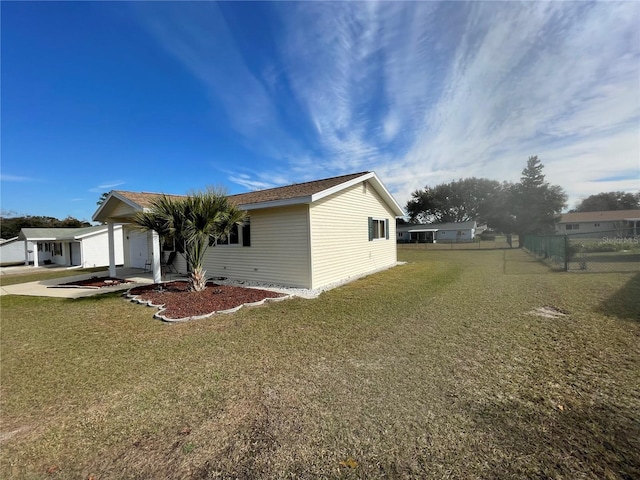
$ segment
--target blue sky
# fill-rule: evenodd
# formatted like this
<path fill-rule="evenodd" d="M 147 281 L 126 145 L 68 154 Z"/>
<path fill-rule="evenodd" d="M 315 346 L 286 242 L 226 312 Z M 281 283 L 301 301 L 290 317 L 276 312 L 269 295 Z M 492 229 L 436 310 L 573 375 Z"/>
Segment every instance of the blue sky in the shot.
<path fill-rule="evenodd" d="M 470 176 L 517 181 L 529 155 L 539 155 L 549 182 L 563 186 L 572 205 L 588 195 L 611 190 L 637 191 L 640 187 L 640 2 L 529 2 L 251 2 L 1 2 L 1 212 L 90 219 L 101 193 L 113 189 L 178 193 L 220 185 L 236 193 L 373 169 L 403 206 L 413 190 Z"/>

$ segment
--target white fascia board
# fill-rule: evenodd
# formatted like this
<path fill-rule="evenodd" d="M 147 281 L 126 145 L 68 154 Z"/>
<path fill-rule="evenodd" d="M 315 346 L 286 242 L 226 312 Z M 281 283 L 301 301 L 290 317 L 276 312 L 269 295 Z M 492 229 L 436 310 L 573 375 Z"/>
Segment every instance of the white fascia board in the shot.
<path fill-rule="evenodd" d="M 136 203 L 128 199 L 114 191 L 112 191 L 98 208 L 92 217 L 92 221 L 102 221 L 98 219 L 103 210 L 106 206 L 110 199 L 115 198 L 127 204 L 133 208 L 141 211 L 142 207 Z"/>
<path fill-rule="evenodd" d="M 309 204 L 312 200 L 312 196 L 306 196 L 302 197 L 298 197 L 289 199 L 271 201 L 244 205 L 239 203 L 238 208 L 248 211 L 253 210 L 271 208 L 288 206 L 304 204 Z"/>
<path fill-rule="evenodd" d="M 356 185 L 375 176 L 374 172 L 370 172 L 361 176 L 335 186 L 312 195 L 312 202 L 314 202 L 333 194 L 341 191 L 354 185 Z"/>
<path fill-rule="evenodd" d="M 25 237 L 25 240 L 30 241 L 34 241 L 38 242 L 43 241 L 57 241 L 61 240 L 55 237 Z"/>
<path fill-rule="evenodd" d="M 85 233 L 80 235 L 77 235 L 73 237 L 74 240 L 78 240 L 89 237 L 101 234 L 106 233 L 108 229 L 105 225 L 105 228 L 98 230 L 90 232 Z M 118 229 L 122 229 L 122 225 L 121 224 L 118 224 L 114 225 L 114 231 L 117 231 Z"/>
<path fill-rule="evenodd" d="M 424 228 L 422 229 L 417 229 L 405 230 L 405 232 L 410 233 L 430 232 L 437 232 L 440 230 L 436 228 Z"/>

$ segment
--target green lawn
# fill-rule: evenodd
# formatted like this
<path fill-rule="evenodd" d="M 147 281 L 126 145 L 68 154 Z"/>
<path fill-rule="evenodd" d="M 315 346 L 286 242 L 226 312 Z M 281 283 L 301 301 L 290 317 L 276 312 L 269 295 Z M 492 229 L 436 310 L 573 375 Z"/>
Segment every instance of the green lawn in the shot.
<path fill-rule="evenodd" d="M 519 250 L 440 251 L 400 250 L 401 259 L 409 263 L 325 293 L 315 300 L 295 299 L 200 321 L 169 325 L 152 319 L 152 309 L 126 302 L 116 294 L 77 300 L 1 296 L 1 478 L 243 478 L 564 478 L 569 479 L 640 478 L 640 273 L 580 275 L 552 272 Z M 527 313 L 540 306 L 554 306 L 569 315 L 558 318 L 544 318 Z"/>

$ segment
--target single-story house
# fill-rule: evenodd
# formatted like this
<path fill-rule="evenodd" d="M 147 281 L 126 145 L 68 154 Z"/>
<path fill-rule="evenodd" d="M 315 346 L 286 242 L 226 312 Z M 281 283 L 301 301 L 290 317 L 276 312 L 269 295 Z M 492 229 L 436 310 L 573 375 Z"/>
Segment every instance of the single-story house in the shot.
<path fill-rule="evenodd" d="M 79 266 L 83 268 L 105 266 L 109 266 L 109 245 L 108 228 L 105 224 L 96 226 L 75 228 L 22 228 L 18 237 L 22 244 L 23 259 L 26 266 L 33 262 L 36 267 L 46 263 L 67 266 Z M 114 252 L 114 262 L 119 265 L 123 264 L 123 231 L 122 226 L 118 226 L 113 230 Z"/>
<path fill-rule="evenodd" d="M 473 242 L 476 236 L 478 227 L 476 221 L 467 221 L 465 222 L 457 222 L 434 224 L 414 224 L 402 225 L 397 227 L 397 243 L 450 243 Z"/>
<path fill-rule="evenodd" d="M 225 277 L 233 280 L 269 283 L 292 287 L 315 289 L 341 282 L 375 271 L 393 266 L 397 263 L 395 218 L 405 213 L 374 172 L 362 172 L 342 176 L 229 196 L 234 203 L 249 214 L 249 221 L 227 240 L 208 248 L 203 265 L 209 277 Z M 155 281 L 161 281 L 161 258 L 173 249 L 173 245 L 164 245 L 156 232 L 142 232 L 131 225 L 132 214 L 148 209 L 161 194 L 118 191 L 112 191 L 94 214 L 93 220 L 107 223 L 110 229 L 117 224 L 124 224 L 124 265 L 141 268 L 152 264 Z M 172 265 L 181 273 L 188 273 L 183 255 L 178 252 Z"/>
<path fill-rule="evenodd" d="M 9 239 L 3 239 L 0 243 L 0 264 L 5 265 L 7 264 L 24 263 L 25 259 L 25 250 L 24 241 L 17 236 Z M 26 249 L 33 251 L 33 244 L 30 241 Z"/>
<path fill-rule="evenodd" d="M 617 211 L 579 212 L 562 214 L 560 221 L 556 225 L 556 234 L 578 235 L 585 238 L 624 237 L 635 237 L 640 236 L 640 210 L 619 210 Z"/>

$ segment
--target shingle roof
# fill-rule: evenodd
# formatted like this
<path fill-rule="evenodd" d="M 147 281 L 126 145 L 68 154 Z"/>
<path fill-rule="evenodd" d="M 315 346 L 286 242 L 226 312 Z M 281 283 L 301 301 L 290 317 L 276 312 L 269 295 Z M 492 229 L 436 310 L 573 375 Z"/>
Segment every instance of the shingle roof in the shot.
<path fill-rule="evenodd" d="M 145 208 L 151 207 L 153 202 L 161 197 L 166 194 L 158 193 L 144 192 L 136 192 L 116 190 L 115 189 L 114 193 L 118 194 L 139 206 Z M 174 199 L 184 198 L 184 195 L 180 195 L 167 194 L 165 195 L 169 198 Z"/>
<path fill-rule="evenodd" d="M 22 228 L 19 237 L 22 239 L 34 240 L 39 239 L 66 240 L 71 240 L 78 236 L 96 232 L 102 230 L 106 230 L 106 226 L 102 225 L 97 226 L 74 228 Z"/>
<path fill-rule="evenodd" d="M 228 197 L 238 205 L 247 205 L 259 203 L 291 199 L 310 196 L 367 174 L 368 172 L 361 172 L 352 174 L 340 176 L 314 181 L 295 184 L 286 186 L 234 195 Z"/>
<path fill-rule="evenodd" d="M 240 194 L 230 195 L 228 198 L 238 205 L 243 206 L 259 203 L 284 200 L 310 196 L 362 176 L 370 172 L 362 172 L 352 174 L 334 177 L 320 180 L 307 182 Z M 134 203 L 144 208 L 150 207 L 154 201 L 164 195 L 159 193 L 119 191 L 113 191 Z M 181 195 L 166 195 L 170 198 L 185 198 Z"/>
<path fill-rule="evenodd" d="M 568 213 L 563 214 L 559 223 L 577 223 L 582 222 L 615 221 L 630 219 L 640 219 L 640 210 L 618 210 L 616 211 L 582 212 Z"/>

